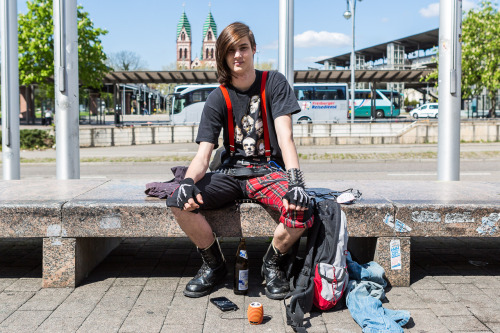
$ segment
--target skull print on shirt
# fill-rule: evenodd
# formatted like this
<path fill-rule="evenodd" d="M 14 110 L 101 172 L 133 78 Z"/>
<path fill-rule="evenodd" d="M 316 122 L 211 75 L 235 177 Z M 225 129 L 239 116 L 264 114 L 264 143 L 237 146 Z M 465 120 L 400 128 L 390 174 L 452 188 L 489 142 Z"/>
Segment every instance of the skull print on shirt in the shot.
<path fill-rule="evenodd" d="M 261 100 L 259 95 L 253 95 L 250 99 L 246 114 L 241 119 L 239 123 L 234 127 L 236 128 L 235 135 L 235 141 L 237 145 L 241 143 L 241 145 L 246 157 L 255 156 L 263 156 L 266 151 L 259 146 L 263 144 L 264 132 L 261 108 Z"/>

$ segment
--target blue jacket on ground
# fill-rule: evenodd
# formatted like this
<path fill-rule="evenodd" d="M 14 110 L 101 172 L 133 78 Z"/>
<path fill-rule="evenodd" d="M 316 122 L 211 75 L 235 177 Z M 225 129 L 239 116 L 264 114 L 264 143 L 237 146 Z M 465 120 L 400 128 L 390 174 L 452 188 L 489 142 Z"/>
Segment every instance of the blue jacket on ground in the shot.
<path fill-rule="evenodd" d="M 385 271 L 380 265 L 373 261 L 366 264 L 361 265 L 352 260 L 350 253 L 347 254 L 347 263 L 349 275 L 349 283 L 347 289 L 347 306 L 354 320 L 361 326 L 362 332 L 367 333 L 383 332 L 384 333 L 402 333 L 405 331 L 401 328 L 410 320 L 410 312 L 402 310 L 394 310 L 383 308 L 381 300 L 385 298 L 385 293 L 384 289 L 387 284 L 383 276 Z"/>

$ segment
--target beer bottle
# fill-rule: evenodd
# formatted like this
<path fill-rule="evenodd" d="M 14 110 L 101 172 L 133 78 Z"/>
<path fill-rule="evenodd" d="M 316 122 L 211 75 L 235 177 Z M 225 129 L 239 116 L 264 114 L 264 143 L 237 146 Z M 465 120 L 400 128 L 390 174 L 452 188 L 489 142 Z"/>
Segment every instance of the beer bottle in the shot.
<path fill-rule="evenodd" d="M 234 285 L 233 289 L 235 294 L 239 295 L 243 295 L 247 294 L 248 288 L 248 272 L 249 274 L 248 265 L 248 257 L 246 247 L 245 239 L 241 237 L 238 247 L 236 255 L 235 265 L 234 272 Z"/>

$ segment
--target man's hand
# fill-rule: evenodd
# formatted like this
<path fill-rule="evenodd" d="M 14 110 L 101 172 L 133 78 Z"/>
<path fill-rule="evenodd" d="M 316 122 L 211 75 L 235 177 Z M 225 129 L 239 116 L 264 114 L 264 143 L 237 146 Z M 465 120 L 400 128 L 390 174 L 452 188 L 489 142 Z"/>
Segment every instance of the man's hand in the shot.
<path fill-rule="evenodd" d="M 192 178 L 186 178 L 180 182 L 180 185 L 174 193 L 173 195 L 176 196 L 178 206 L 181 210 L 192 211 L 198 214 L 199 204 L 203 204 L 201 192 L 196 186 Z"/>
<path fill-rule="evenodd" d="M 308 209 L 310 201 L 311 200 L 304 188 L 303 173 L 298 169 L 290 169 L 287 171 L 288 181 L 288 191 L 283 197 L 283 201 L 284 207 L 287 211 L 291 210 L 304 211 Z"/>

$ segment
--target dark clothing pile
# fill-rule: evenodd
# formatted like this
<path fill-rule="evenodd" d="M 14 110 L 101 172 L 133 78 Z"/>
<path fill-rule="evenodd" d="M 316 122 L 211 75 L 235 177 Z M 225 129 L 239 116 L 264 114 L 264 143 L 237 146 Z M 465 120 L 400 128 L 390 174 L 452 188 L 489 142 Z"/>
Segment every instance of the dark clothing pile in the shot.
<path fill-rule="evenodd" d="M 146 184 L 145 194 L 149 196 L 156 197 L 161 199 L 165 199 L 172 194 L 179 185 L 180 181 L 183 180 L 187 171 L 188 167 L 184 166 L 178 166 L 170 168 L 173 174 L 174 174 L 174 178 L 168 181 L 164 182 L 153 182 Z"/>

